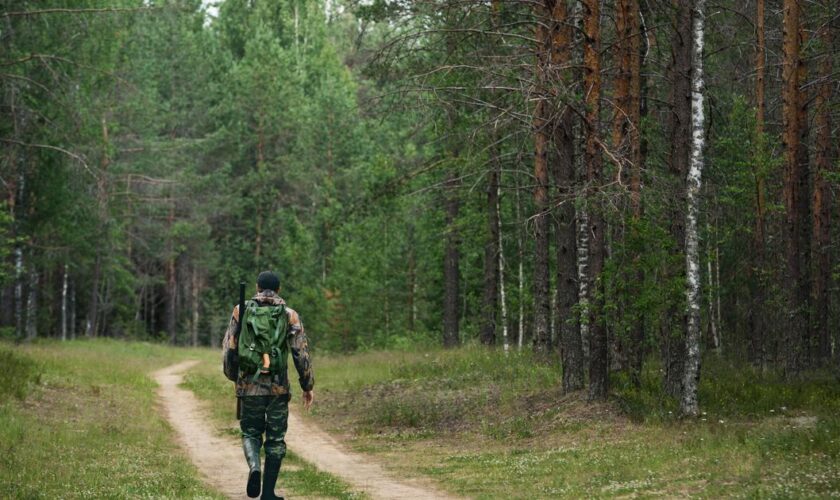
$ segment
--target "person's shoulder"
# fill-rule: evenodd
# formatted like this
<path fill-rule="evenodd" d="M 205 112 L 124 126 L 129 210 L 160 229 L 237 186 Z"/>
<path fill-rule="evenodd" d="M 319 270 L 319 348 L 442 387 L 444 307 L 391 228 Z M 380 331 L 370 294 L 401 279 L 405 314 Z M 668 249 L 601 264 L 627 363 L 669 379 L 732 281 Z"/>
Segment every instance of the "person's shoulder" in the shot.
<path fill-rule="evenodd" d="M 294 325 L 300 325 L 300 317 L 296 310 L 295 310 L 287 306 L 286 305 L 285 310 L 288 318 L 289 324 Z"/>

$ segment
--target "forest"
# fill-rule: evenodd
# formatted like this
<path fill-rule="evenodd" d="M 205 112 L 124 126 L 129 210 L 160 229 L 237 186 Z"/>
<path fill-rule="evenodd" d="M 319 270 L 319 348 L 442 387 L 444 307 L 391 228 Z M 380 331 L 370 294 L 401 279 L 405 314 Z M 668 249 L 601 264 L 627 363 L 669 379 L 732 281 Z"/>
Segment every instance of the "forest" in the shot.
<path fill-rule="evenodd" d="M 223 0 L 0 0 L 0 174 L 3 208 L 0 212 L 0 336 L 10 339 L 105 337 L 152 340 L 178 345 L 219 345 L 241 280 L 251 284 L 261 270 L 272 269 L 281 277 L 281 294 L 301 315 L 315 352 L 340 352 L 431 345 L 485 344 L 488 349 L 533 351 L 543 362 L 561 365 L 564 391 L 585 390 L 590 400 L 606 400 L 616 376 L 638 385 L 645 366 L 658 366 L 663 390 L 678 400 L 682 415 L 698 415 L 697 384 L 706 358 L 719 357 L 795 378 L 816 370 L 840 371 L 838 292 L 838 166 L 838 5 L 835 1 L 759 0 Z"/>

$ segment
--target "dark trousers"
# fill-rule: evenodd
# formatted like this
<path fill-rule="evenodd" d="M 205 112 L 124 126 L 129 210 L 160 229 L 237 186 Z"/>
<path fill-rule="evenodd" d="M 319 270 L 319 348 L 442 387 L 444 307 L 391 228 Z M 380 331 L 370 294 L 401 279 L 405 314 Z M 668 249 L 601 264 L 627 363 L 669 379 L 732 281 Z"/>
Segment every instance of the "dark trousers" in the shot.
<path fill-rule="evenodd" d="M 286 452 L 286 444 L 284 440 L 288 425 L 288 395 L 281 396 L 241 396 L 241 413 L 240 426 L 243 442 L 250 440 L 256 444 L 257 450 L 263 443 L 263 434 L 265 434 L 265 456 L 282 460 Z"/>

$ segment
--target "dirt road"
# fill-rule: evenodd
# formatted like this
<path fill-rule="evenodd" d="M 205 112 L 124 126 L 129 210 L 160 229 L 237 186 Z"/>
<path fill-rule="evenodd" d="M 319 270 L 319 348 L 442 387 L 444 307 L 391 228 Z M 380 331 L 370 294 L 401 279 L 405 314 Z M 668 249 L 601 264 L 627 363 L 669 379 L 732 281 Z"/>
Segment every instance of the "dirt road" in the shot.
<path fill-rule="evenodd" d="M 230 498 L 245 498 L 244 489 L 247 469 L 239 440 L 219 436 L 206 416 L 201 404 L 191 391 L 178 387 L 182 380 L 182 373 L 195 365 L 199 361 L 185 361 L 157 371 L 152 375 L 159 385 L 158 393 L 163 413 L 177 433 L 179 443 L 185 450 L 201 472 L 206 482 Z M 364 492 L 374 499 L 442 499 L 453 498 L 420 482 L 393 478 L 379 465 L 371 462 L 369 458 L 346 450 L 330 436 L 314 425 L 290 412 L 289 428 L 286 438 L 288 448 L 302 458 L 322 470 L 338 476 L 357 490 Z"/>

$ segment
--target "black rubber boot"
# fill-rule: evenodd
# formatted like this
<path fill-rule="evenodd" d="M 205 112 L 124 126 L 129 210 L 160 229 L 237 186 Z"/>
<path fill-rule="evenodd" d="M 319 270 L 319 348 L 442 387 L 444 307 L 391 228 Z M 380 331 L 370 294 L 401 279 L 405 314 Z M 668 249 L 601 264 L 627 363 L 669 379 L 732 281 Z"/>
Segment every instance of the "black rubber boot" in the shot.
<path fill-rule="evenodd" d="M 265 472 L 263 477 L 262 492 L 261 500 L 283 500 L 283 497 L 275 495 L 274 490 L 280 469 L 281 459 L 266 457 L 265 462 Z"/>
<path fill-rule="evenodd" d="M 260 496 L 261 479 L 260 464 L 260 443 L 252 439 L 243 439 L 243 448 L 249 468 L 249 472 L 246 491 L 248 497 L 253 498 Z"/>

